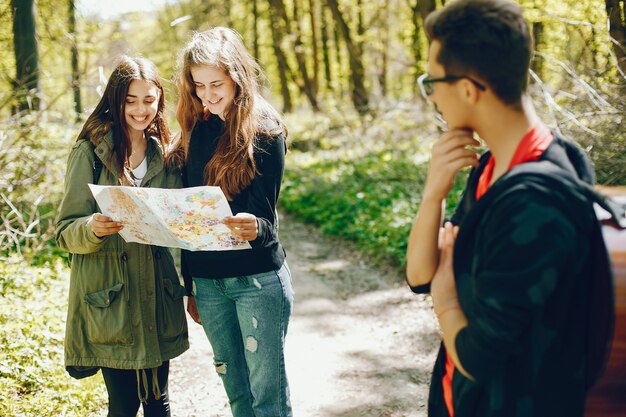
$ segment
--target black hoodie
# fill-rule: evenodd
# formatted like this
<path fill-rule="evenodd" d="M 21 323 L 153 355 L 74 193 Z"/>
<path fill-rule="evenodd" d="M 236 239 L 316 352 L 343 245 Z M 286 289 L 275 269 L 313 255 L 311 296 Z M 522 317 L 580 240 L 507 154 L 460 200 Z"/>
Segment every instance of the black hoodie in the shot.
<path fill-rule="evenodd" d="M 285 253 L 278 239 L 278 221 L 276 206 L 280 191 L 284 170 L 286 148 L 284 135 L 280 134 L 274 137 L 258 137 L 254 155 L 258 173 L 249 185 L 229 202 L 233 215 L 242 212 L 252 213 L 257 217 L 258 237 L 249 243 L 253 249 L 224 251 L 182 251 L 182 272 L 187 292 L 191 292 L 191 277 L 213 279 L 244 276 L 280 269 L 285 259 Z M 208 120 L 198 122 L 191 134 L 188 159 L 183 174 L 184 187 L 189 187 L 205 185 L 204 169 L 208 161 L 213 157 L 224 128 L 224 122 L 213 114 Z"/>

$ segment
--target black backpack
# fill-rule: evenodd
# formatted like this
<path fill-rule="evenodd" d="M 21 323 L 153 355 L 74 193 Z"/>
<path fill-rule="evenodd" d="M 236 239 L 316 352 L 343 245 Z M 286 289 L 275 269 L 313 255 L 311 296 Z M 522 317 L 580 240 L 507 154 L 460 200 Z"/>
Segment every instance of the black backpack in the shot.
<path fill-rule="evenodd" d="M 617 260 L 611 259 L 611 246 L 616 244 L 618 239 L 622 242 L 626 242 L 626 202 L 621 202 L 601 194 L 591 185 L 578 179 L 571 173 L 549 161 L 545 160 L 531 163 L 521 164 L 511 170 L 511 174 L 526 174 L 539 175 L 549 181 L 554 181 L 554 187 L 562 187 L 564 178 L 568 183 L 568 187 L 575 188 L 583 193 L 593 207 L 598 221 L 593 230 L 592 241 L 592 254 L 594 261 L 594 267 L 587 291 L 590 297 L 589 318 L 587 322 L 587 361 L 586 384 L 588 390 L 600 381 L 607 366 L 612 346 L 616 317 L 615 287 L 614 266 Z"/>

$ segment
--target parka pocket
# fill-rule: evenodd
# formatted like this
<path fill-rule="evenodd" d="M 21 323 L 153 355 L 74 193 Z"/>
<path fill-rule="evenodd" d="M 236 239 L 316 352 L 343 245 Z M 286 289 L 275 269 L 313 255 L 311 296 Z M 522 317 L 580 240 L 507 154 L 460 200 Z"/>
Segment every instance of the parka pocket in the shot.
<path fill-rule="evenodd" d="M 123 296 L 124 284 L 120 282 L 109 288 L 95 292 L 86 294 L 83 299 L 88 305 L 86 313 L 87 319 L 86 321 L 87 327 L 86 331 L 89 342 L 96 344 L 106 344 L 129 345 L 133 343 L 133 339 L 129 317 L 129 307 Z"/>
<path fill-rule="evenodd" d="M 185 294 L 185 289 L 180 284 L 172 255 L 167 249 L 160 249 L 155 252 L 157 285 L 159 289 L 159 299 L 157 305 L 157 312 L 159 333 L 159 338 L 163 340 L 173 340 L 178 338 L 187 332 L 187 326 L 183 298 Z"/>

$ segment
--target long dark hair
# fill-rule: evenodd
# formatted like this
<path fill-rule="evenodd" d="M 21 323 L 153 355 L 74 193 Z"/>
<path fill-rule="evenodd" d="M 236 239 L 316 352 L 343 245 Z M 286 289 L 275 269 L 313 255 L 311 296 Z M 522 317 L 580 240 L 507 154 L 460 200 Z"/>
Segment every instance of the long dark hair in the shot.
<path fill-rule="evenodd" d="M 129 173 L 129 159 L 132 152 L 125 115 L 126 97 L 128 93 L 129 86 L 133 80 L 142 80 L 155 85 L 159 91 L 158 108 L 154 119 L 150 125 L 146 128 L 146 132 L 151 135 L 157 137 L 164 151 L 168 148 L 170 141 L 170 132 L 165 115 L 165 101 L 163 88 L 155 65 L 149 60 L 142 57 L 131 57 L 122 55 L 108 81 L 103 95 L 98 104 L 86 121 L 77 139 L 91 139 L 94 134 L 102 135 L 112 131 L 113 139 L 113 152 L 111 158 L 115 155 L 117 160 L 109 163 L 117 165 L 120 183 L 132 183 Z"/>

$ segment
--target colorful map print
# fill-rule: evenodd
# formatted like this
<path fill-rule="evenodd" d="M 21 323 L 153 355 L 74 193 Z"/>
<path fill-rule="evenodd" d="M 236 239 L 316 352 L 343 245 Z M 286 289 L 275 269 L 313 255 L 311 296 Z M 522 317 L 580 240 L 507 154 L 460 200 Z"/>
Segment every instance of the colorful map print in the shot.
<path fill-rule="evenodd" d="M 168 189 L 114 186 L 101 186 L 88 184 L 103 214 L 124 224 L 124 229 L 119 233 L 125 241 L 169 247 L 176 247 L 194 251 L 199 250 L 227 250 L 250 249 L 250 244 L 245 241 L 238 240 L 221 221 L 225 217 L 233 215 L 223 193 L 219 187 L 204 186 L 181 189 Z"/>

